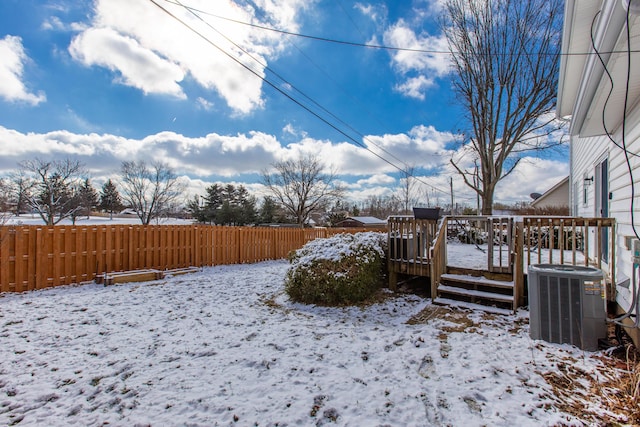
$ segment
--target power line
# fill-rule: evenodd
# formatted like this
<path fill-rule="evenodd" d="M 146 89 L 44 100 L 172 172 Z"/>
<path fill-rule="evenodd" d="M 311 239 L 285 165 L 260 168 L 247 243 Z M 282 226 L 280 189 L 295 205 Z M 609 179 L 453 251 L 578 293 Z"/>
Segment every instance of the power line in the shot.
<path fill-rule="evenodd" d="M 224 54 L 296 104 L 301 107 L 357 145 L 369 152 L 394 168 L 401 172 L 406 173 L 406 170 L 398 166 L 389 160 L 369 148 L 351 136 L 334 124 L 291 95 L 287 93 L 267 78 L 262 76 L 256 71 L 222 48 L 209 39 L 203 34 L 184 22 L 171 12 L 163 7 L 154 0 L 149 0 L 156 6 Z M 182 7 L 214 31 L 248 55 L 252 59 L 259 64 L 272 73 L 290 87 L 301 94 L 321 109 L 360 136 L 369 141 L 366 137 L 346 123 L 308 96 L 299 90 L 292 84 L 264 64 L 263 64 L 247 51 L 219 31 L 197 14 L 193 9 L 181 4 L 178 0 L 163 0 L 166 2 Z M 412 175 L 417 181 L 442 193 L 447 194 L 447 192 Z M 395 158 L 406 166 L 404 162 L 385 150 L 385 149 L 374 144 L 378 148 Z"/>
<path fill-rule="evenodd" d="M 199 13 L 222 20 L 234 23 L 280 34 L 330 43 L 371 49 L 420 53 L 448 55 L 457 53 L 447 50 L 425 49 L 393 46 L 365 43 L 337 39 L 328 37 L 316 36 L 294 32 L 243 21 L 219 15 L 200 9 L 180 3 L 178 0 L 164 0 L 165 2 L 180 6 L 190 11 Z M 545 55 L 556 56 L 587 56 L 596 55 L 596 52 L 562 52 L 558 53 L 552 52 L 505 52 L 503 53 L 488 53 L 485 55 L 498 56 L 508 56 L 523 55 L 528 56 Z M 628 50 L 613 50 L 608 52 L 600 52 L 600 54 L 626 54 Z M 640 53 L 640 50 L 630 50 L 629 53 Z"/>

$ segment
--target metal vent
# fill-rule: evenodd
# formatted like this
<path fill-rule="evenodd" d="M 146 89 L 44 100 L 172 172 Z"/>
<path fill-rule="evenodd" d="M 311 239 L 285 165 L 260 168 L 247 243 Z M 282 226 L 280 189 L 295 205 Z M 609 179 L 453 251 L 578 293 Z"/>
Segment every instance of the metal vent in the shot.
<path fill-rule="evenodd" d="M 602 272 L 596 268 L 575 266 L 544 264 L 530 266 L 528 272 L 530 316 L 530 335 L 532 339 L 541 339 L 552 343 L 571 344 L 586 350 L 593 351 L 598 349 L 598 338 L 605 338 L 607 332 L 605 303 L 603 295 Z"/>

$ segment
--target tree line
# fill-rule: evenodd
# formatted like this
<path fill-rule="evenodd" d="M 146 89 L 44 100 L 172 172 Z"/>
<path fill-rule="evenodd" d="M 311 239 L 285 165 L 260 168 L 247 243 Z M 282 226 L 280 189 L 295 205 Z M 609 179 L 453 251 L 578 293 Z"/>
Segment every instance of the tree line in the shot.
<path fill-rule="evenodd" d="M 126 161 L 121 164 L 119 186 L 109 178 L 98 192 L 93 186 L 88 171 L 80 161 L 67 158 L 62 160 L 47 160 L 36 158 L 19 163 L 17 169 L 0 179 L 0 211 L 15 214 L 31 213 L 39 216 L 46 225 L 54 225 L 68 218 L 75 224 L 76 219 L 82 216 L 89 216 L 96 208 L 111 215 L 129 206 L 143 224 L 147 225 L 154 219 L 165 214 L 178 203 L 186 187 L 167 164 L 160 162 L 149 164 L 143 161 Z"/>
<path fill-rule="evenodd" d="M 143 161 L 125 161 L 121 164 L 118 179 L 107 179 L 100 190 L 95 189 L 84 165 L 75 159 L 45 160 L 37 158 L 19 163 L 17 169 L 0 180 L 0 211 L 15 214 L 30 213 L 39 215 L 45 224 L 54 225 L 67 218 L 74 224 L 77 218 L 89 215 L 96 210 L 114 215 L 126 208 L 146 225 L 159 218 L 185 213 L 200 223 L 242 226 L 246 225 L 291 224 L 302 226 L 311 224 L 333 226 L 348 216 L 372 216 L 382 219 L 395 214 L 408 214 L 419 199 L 411 175 L 403 176 L 398 193 L 386 196 L 370 196 L 361 204 L 351 204 L 344 199 L 345 190 L 336 180 L 336 173 L 326 168 L 317 155 L 303 155 L 297 158 L 273 163 L 270 169 L 261 171 L 261 180 L 267 193 L 260 202 L 242 185 L 213 183 L 206 188 L 204 194 L 185 196 L 186 185 L 167 163 L 156 162 L 149 164 Z"/>
<path fill-rule="evenodd" d="M 185 196 L 186 185 L 167 163 L 157 162 L 149 164 L 143 161 L 122 161 L 118 180 L 108 179 L 99 191 L 94 188 L 87 169 L 80 161 L 67 158 L 63 160 L 46 160 L 37 158 L 19 163 L 17 169 L 0 179 L 0 212 L 18 215 L 25 213 L 37 214 L 46 225 L 54 225 L 67 218 L 74 224 L 77 218 L 89 215 L 96 210 L 108 213 L 112 216 L 126 208 L 138 217 L 143 225 L 148 225 L 155 219 L 166 216 L 179 210 L 186 211 L 198 222 L 221 225 L 246 225 L 280 223 L 293 223 L 301 226 L 308 224 L 313 213 L 326 212 L 343 195 L 343 189 L 334 184 L 334 174 L 323 173 L 324 167 L 316 156 L 303 156 L 298 159 L 274 163 L 272 171 L 262 171 L 263 182 L 270 195 L 264 196 L 259 208 L 257 198 L 242 185 L 224 184 L 213 184 L 206 188 L 204 195 L 196 195 L 187 200 Z"/>

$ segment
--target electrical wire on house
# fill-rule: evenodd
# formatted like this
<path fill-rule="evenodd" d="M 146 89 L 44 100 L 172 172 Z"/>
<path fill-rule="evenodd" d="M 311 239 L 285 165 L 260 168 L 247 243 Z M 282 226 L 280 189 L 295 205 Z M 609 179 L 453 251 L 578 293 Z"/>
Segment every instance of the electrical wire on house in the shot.
<path fill-rule="evenodd" d="M 640 277 L 640 265 L 634 262 L 632 270 L 631 286 L 632 298 L 629 309 L 625 313 L 618 317 L 608 320 L 609 322 L 620 326 L 629 327 L 629 325 L 625 325 L 621 322 L 628 318 L 633 320 L 634 324 L 630 327 L 636 328 L 640 327 L 640 303 L 638 295 L 638 286 L 640 282 L 639 275 Z"/>
<path fill-rule="evenodd" d="M 614 86 L 613 78 L 608 69 L 600 51 L 599 52 L 595 44 L 594 28 L 601 11 L 598 11 L 593 18 L 591 26 L 591 44 L 594 51 L 605 72 L 610 83 L 610 87 L 603 106 L 602 113 L 602 125 L 606 135 L 613 144 L 622 150 L 624 150 L 630 155 L 640 157 L 640 155 L 636 153 L 630 152 L 622 145 L 615 140 L 609 130 L 605 120 L 607 105 L 608 105 L 613 92 Z M 626 117 L 626 109 L 623 116 L 623 122 Z"/>
<path fill-rule="evenodd" d="M 295 86 L 265 64 L 262 63 L 249 52 L 223 34 L 199 16 L 194 10 L 185 6 L 178 0 L 172 1 L 166 0 L 164 1 L 182 7 L 226 40 L 230 42 L 263 68 L 267 70 L 283 82 L 286 86 L 291 88 L 315 105 L 335 120 L 378 148 L 382 151 L 404 164 L 405 168 L 400 167 L 388 159 L 372 150 L 342 129 L 337 125 L 331 122 L 313 109 L 282 89 L 276 84 L 250 67 L 206 37 L 206 36 L 183 21 L 154 0 L 149 0 L 156 6 L 210 44 L 222 53 L 227 56 L 260 79 L 268 85 L 304 109 L 351 141 L 399 171 L 410 176 L 418 182 L 443 194 L 450 194 L 449 192 L 441 189 L 409 173 L 405 163 L 383 148 L 374 143 L 365 136 L 343 121 L 335 115 L 298 89 Z"/>
<path fill-rule="evenodd" d="M 602 124 L 608 139 L 617 147 L 623 151 L 628 172 L 630 178 L 631 194 L 630 207 L 631 227 L 636 239 L 640 240 L 640 236 L 636 227 L 634 218 L 635 200 L 635 185 L 633 173 L 633 169 L 630 158 L 631 155 L 638 156 L 638 155 L 629 151 L 627 147 L 626 135 L 627 119 L 627 111 L 629 100 L 629 96 L 631 73 L 631 38 L 629 22 L 631 9 L 629 6 L 626 11 L 625 25 L 626 29 L 627 44 L 627 48 L 625 52 L 627 56 L 627 67 L 621 129 L 621 143 L 615 140 L 613 135 L 607 127 L 605 120 L 607 107 L 614 87 L 614 81 L 605 61 L 595 45 L 594 30 L 595 23 L 601 11 L 597 12 L 592 21 L 591 32 L 591 42 L 592 48 L 596 54 L 610 82 L 610 89 L 603 106 L 602 119 Z M 632 271 L 631 285 L 632 301 L 627 311 L 620 316 L 608 321 L 620 326 L 629 326 L 623 324 L 622 321 L 629 318 L 634 318 L 633 328 L 640 326 L 640 304 L 637 287 L 640 281 L 637 276 L 640 274 L 640 266 L 634 259 Z"/>

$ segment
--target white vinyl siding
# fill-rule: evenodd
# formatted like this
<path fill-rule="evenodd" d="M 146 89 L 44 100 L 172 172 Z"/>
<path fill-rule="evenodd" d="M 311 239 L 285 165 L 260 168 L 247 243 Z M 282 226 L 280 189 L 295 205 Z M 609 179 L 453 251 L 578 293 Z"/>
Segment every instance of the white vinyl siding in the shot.
<path fill-rule="evenodd" d="M 616 146 L 605 136 L 582 138 L 578 136 L 572 136 L 572 162 L 571 169 L 572 189 L 580 188 L 580 201 L 577 205 L 575 215 L 587 217 L 597 216 L 596 207 L 596 180 L 597 166 L 603 159 L 608 158 L 608 165 L 609 191 L 612 197 L 609 201 L 609 216 L 616 218 L 617 228 L 617 235 L 615 253 L 617 274 L 619 280 L 630 277 L 632 273 L 631 251 L 625 248 L 625 236 L 632 236 L 630 204 L 631 204 L 631 184 L 624 152 Z M 626 141 L 628 152 L 640 155 L 640 107 L 637 107 L 633 113 L 628 116 Z M 636 194 L 634 210 L 636 229 L 640 231 L 640 157 L 629 155 L 633 171 Z M 629 307 L 631 298 L 630 293 L 624 288 L 618 287 L 618 302 L 625 310 Z M 617 129 L 613 139 L 621 145 L 621 129 Z M 583 203 L 583 191 L 586 185 L 587 194 L 587 204 Z M 595 181 L 585 184 L 584 177 L 593 177 Z M 592 235 L 590 237 L 590 246 L 594 244 Z"/>

